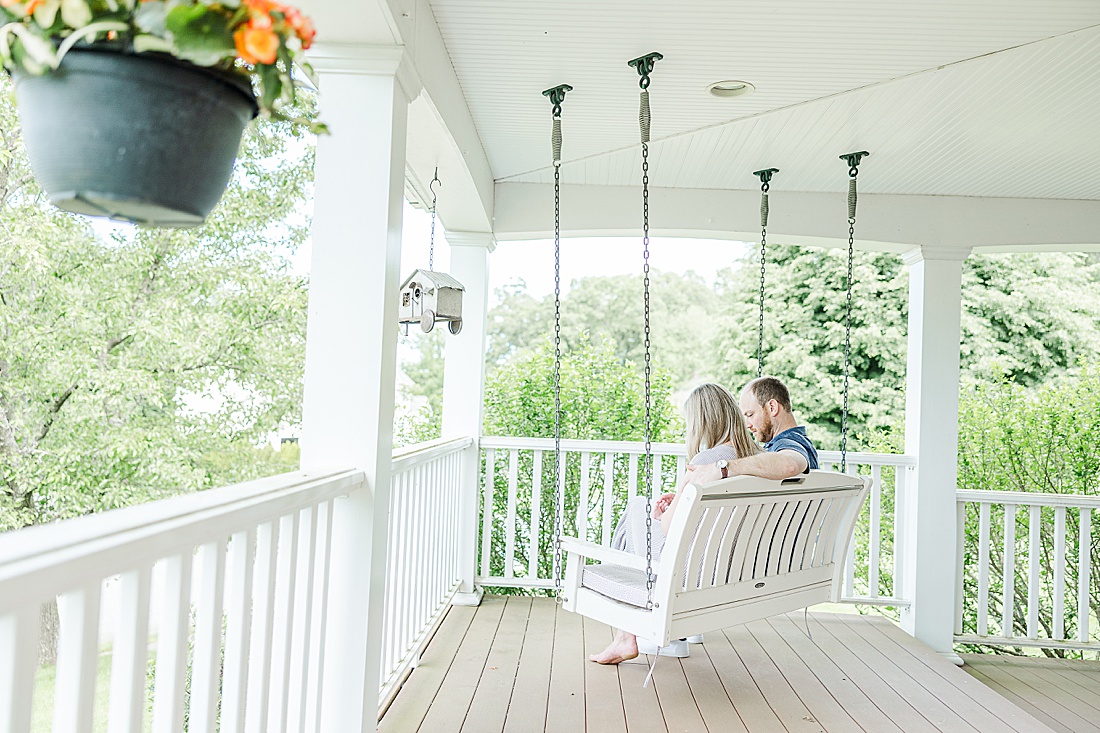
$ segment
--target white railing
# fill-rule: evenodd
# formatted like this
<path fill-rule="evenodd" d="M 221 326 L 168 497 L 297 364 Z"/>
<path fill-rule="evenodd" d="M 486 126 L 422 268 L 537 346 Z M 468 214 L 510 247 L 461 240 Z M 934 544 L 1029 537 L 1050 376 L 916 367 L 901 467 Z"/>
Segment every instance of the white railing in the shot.
<path fill-rule="evenodd" d="M 327 474 L 288 474 L 0 536 L 0 732 L 25 733 L 31 729 L 42 607 L 57 598 L 60 626 L 54 683 L 52 730 L 91 731 L 94 708 L 107 709 L 107 728 L 114 733 L 141 732 L 146 708 L 147 659 L 155 645 L 152 729 L 155 733 L 177 733 L 187 715 L 189 732 L 319 730 L 331 524 L 333 500 L 362 486 L 363 474 L 349 471 Z M 100 634 L 101 600 L 105 583 L 110 589 L 115 618 L 102 625 L 112 637 L 109 682 L 97 686 L 98 664 L 104 641 Z"/>
<path fill-rule="evenodd" d="M 1100 639 L 1089 618 L 1098 611 L 1091 606 L 1093 523 L 1100 514 L 1100 497 L 996 491 L 959 491 L 957 538 L 960 562 L 957 578 L 955 641 L 963 643 L 1069 649 L 1100 649 Z"/>
<path fill-rule="evenodd" d="M 459 557 L 459 504 L 461 492 L 462 464 L 474 439 L 466 437 L 419 444 L 393 453 L 389 539 L 381 669 L 380 709 L 384 710 L 414 665 L 457 590 L 460 576 Z"/>
<path fill-rule="evenodd" d="M 559 497 L 565 495 L 562 520 L 565 533 L 609 546 L 616 521 L 628 500 L 642 491 L 643 442 L 563 440 L 558 488 L 553 486 L 553 439 L 484 437 L 479 441 L 483 459 L 480 549 L 478 582 L 485 586 L 553 588 L 553 545 Z M 903 569 L 895 562 L 902 528 L 895 506 L 901 506 L 908 470 L 916 464 L 912 456 L 848 453 L 848 472 L 871 475 L 873 484 L 869 500 L 864 507 L 848 559 L 844 597 L 847 602 L 894 606 L 908 605 L 894 589 L 902 587 L 897 573 Z M 673 487 L 685 469 L 686 453 L 683 445 L 653 443 L 653 465 L 650 492 L 654 497 Z M 823 469 L 840 462 L 839 452 L 820 453 Z"/>

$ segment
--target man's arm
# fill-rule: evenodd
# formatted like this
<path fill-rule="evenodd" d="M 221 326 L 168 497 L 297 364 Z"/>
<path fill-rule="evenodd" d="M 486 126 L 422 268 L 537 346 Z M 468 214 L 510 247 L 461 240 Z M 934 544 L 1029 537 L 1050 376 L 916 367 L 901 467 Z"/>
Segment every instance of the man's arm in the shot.
<path fill-rule="evenodd" d="M 796 476 L 806 471 L 808 463 L 804 455 L 794 450 L 781 450 L 777 452 L 765 452 L 728 462 L 728 472 L 729 476 L 740 475 L 750 475 L 775 480 L 780 480 Z M 693 483 L 700 484 L 710 483 L 722 479 L 721 471 L 714 463 L 701 465 L 689 465 L 687 469 Z"/>

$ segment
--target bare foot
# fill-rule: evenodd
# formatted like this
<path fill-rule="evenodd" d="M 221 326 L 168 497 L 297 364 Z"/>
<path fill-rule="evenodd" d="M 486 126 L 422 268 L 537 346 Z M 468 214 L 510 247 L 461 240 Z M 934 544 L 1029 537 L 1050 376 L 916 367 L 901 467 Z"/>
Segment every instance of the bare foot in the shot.
<path fill-rule="evenodd" d="M 590 660 L 602 664 L 616 664 L 638 657 L 637 641 L 634 635 L 618 633 L 610 645 L 598 654 L 588 656 Z"/>

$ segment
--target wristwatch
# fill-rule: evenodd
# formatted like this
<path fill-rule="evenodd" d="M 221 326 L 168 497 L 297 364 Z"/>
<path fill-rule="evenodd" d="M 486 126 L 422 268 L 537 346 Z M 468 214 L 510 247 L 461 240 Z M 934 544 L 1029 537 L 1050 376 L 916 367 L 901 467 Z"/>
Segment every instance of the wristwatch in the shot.
<path fill-rule="evenodd" d="M 722 459 L 717 461 L 715 465 L 721 470 L 722 477 L 723 479 L 728 478 L 728 460 Z"/>

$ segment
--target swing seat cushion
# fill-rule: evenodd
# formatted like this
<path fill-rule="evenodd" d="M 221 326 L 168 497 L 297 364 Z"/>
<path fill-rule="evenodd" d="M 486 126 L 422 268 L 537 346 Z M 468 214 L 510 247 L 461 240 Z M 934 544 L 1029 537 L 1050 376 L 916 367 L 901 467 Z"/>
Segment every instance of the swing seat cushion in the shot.
<path fill-rule="evenodd" d="M 614 600 L 641 608 L 646 608 L 647 594 L 645 571 L 611 564 L 587 565 L 583 570 L 581 582 L 581 586 Z"/>

